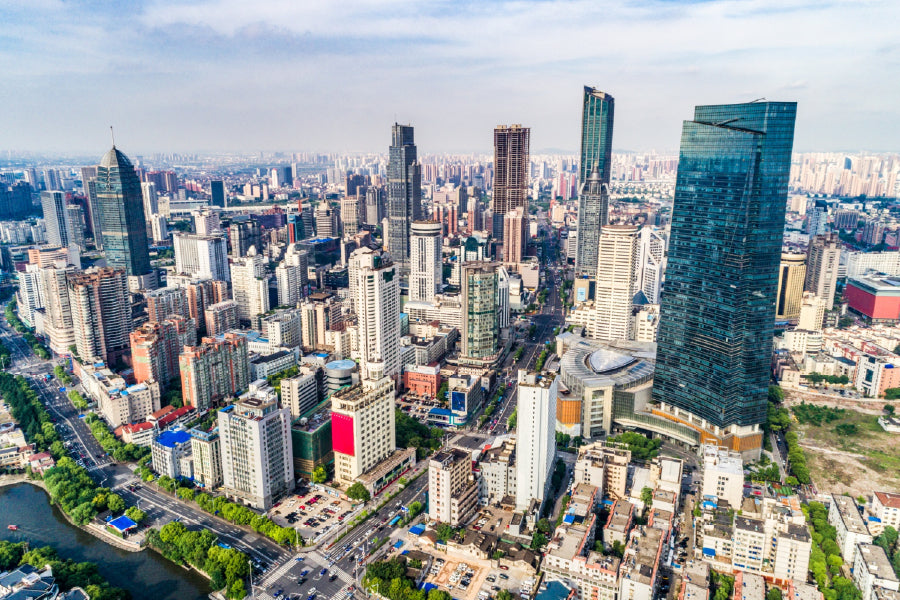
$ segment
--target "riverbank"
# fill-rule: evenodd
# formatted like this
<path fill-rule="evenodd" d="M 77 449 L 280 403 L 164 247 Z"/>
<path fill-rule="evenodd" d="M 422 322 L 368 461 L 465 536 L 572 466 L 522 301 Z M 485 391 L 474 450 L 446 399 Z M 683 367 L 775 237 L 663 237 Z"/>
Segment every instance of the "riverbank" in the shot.
<path fill-rule="evenodd" d="M 93 522 L 93 521 L 84 526 L 76 524 L 64 511 L 60 511 L 69 524 L 76 527 L 110 545 L 122 550 L 130 552 L 141 552 L 144 548 L 139 544 L 129 542 L 105 531 L 105 528 Z M 46 495 L 50 504 L 53 504 L 52 499 L 43 481 L 29 478 L 24 474 L 11 475 L 9 474 L 4 474 L 0 476 L 0 488 L 26 483 L 43 490 Z"/>
<path fill-rule="evenodd" d="M 19 531 L 12 531 L 0 526 L 0 539 L 13 542 L 27 541 L 34 546 L 53 546 L 61 555 L 79 562 L 91 562 L 98 565 L 101 575 L 114 586 L 128 589 L 136 600 L 206 600 L 212 587 L 206 579 L 171 562 L 155 552 L 129 552 L 114 546 L 92 532 L 73 525 L 62 513 L 59 507 L 50 503 L 47 495 L 35 485 L 23 485 L 25 480 L 16 485 L 6 485 L 0 489 L 0 512 L 3 522 L 19 524 Z M 6 483 L 13 483 L 7 478 Z"/>

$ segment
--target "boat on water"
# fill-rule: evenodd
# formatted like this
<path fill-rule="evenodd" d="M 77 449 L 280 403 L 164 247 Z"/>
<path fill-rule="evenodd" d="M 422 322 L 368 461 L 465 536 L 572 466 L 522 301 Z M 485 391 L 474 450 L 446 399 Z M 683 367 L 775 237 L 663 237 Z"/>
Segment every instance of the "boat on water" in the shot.
<path fill-rule="evenodd" d="M 12 524 L 11 524 L 7 526 L 7 529 L 12 531 L 16 531 L 19 529 L 18 525 Z"/>

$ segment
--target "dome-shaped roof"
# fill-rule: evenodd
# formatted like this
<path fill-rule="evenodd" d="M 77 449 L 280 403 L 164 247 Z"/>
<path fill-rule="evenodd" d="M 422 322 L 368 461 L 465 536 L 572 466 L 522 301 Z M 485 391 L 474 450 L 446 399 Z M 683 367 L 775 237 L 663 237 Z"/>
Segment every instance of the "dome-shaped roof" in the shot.
<path fill-rule="evenodd" d="M 132 166 L 128 157 L 114 146 L 101 158 L 100 167 L 111 168 L 115 167 L 122 168 Z"/>

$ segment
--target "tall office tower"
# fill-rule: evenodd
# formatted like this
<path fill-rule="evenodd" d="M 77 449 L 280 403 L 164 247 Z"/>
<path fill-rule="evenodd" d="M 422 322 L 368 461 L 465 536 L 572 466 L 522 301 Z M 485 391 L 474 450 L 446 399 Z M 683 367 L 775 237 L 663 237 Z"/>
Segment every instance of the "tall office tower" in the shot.
<path fill-rule="evenodd" d="M 143 182 L 141 185 L 141 189 L 145 216 L 149 224 L 151 216 L 159 213 L 159 202 L 156 184 L 152 182 Z"/>
<path fill-rule="evenodd" d="M 192 319 L 186 319 L 177 315 L 173 315 L 161 321 L 144 324 L 130 333 L 130 342 L 135 380 L 140 383 L 152 380 L 158 382 L 162 391 L 180 387 L 179 374 L 179 354 L 184 346 L 192 346 L 196 344 L 196 328 Z"/>
<path fill-rule="evenodd" d="M 639 227 L 630 225 L 608 225 L 603 227 L 599 239 L 595 293 L 595 317 L 590 337 L 600 340 L 627 340 L 631 338 L 634 326 L 633 299 L 636 292 L 635 285 L 635 273 L 637 265 Z"/>
<path fill-rule="evenodd" d="M 88 166 L 86 167 L 81 167 L 80 170 L 82 184 L 82 188 L 83 188 L 86 194 L 87 191 L 87 183 L 89 180 L 97 177 L 98 171 L 96 166 Z"/>
<path fill-rule="evenodd" d="M 558 393 L 558 380 L 555 375 L 544 376 L 519 369 L 518 378 L 516 449 L 517 464 L 516 483 L 516 510 L 523 510 L 528 508 L 533 499 L 543 502 L 547 495 L 550 472 L 553 468 L 555 451 L 556 401 Z"/>
<path fill-rule="evenodd" d="M 611 168 L 611 155 L 615 102 L 612 96 L 597 89 L 585 86 L 583 92 L 583 100 L 581 150 L 579 168 L 579 183 L 583 185 L 587 180 L 591 172 L 596 168 L 599 172 L 601 182 L 606 184 L 610 182 Z"/>
<path fill-rule="evenodd" d="M 342 223 L 342 232 L 344 237 L 354 236 L 359 232 L 360 220 L 360 198 L 354 195 L 341 199 L 341 206 L 340 219 Z"/>
<path fill-rule="evenodd" d="M 86 361 L 99 360 L 113 366 L 125 358 L 130 351 L 129 336 L 131 329 L 130 298 L 125 270 L 103 267 L 68 275 L 68 290 L 75 336 L 75 343 L 79 357 Z"/>
<path fill-rule="evenodd" d="M 61 260 L 57 265 L 40 269 L 41 286 L 45 311 L 45 318 L 44 329 L 49 340 L 50 349 L 55 353 L 61 355 L 66 355 L 71 352 L 70 347 L 76 343 L 73 319 L 67 280 L 68 276 L 78 272 L 75 266 L 67 266 Z"/>
<path fill-rule="evenodd" d="M 140 182 L 129 159 L 114 146 L 104 155 L 98 168 L 97 195 L 101 218 L 101 233 L 108 266 L 115 268 L 124 268 L 131 290 L 156 288 L 155 276 L 150 265 L 145 216 Z"/>
<path fill-rule="evenodd" d="M 212 336 L 216 336 L 239 327 L 238 304 L 233 300 L 226 300 L 208 306 L 204 312 L 204 317 L 207 335 Z"/>
<path fill-rule="evenodd" d="M 799 317 L 806 271 L 806 255 L 801 253 L 782 253 L 778 280 L 776 306 L 776 320 L 795 320 Z"/>
<path fill-rule="evenodd" d="M 82 206 L 75 204 L 71 204 L 66 206 L 65 210 L 67 214 L 72 236 L 70 242 L 82 249 L 86 248 L 85 239 L 84 214 Z"/>
<path fill-rule="evenodd" d="M 103 247 L 102 240 L 102 232 L 101 213 L 98 195 L 98 184 L 96 174 L 92 177 L 84 181 L 84 188 L 87 199 L 87 203 L 88 213 L 86 217 L 94 243 L 95 248 L 101 251 Z M 92 167 L 94 173 L 96 173 L 98 167 Z"/>
<path fill-rule="evenodd" d="M 662 278 L 664 268 L 666 249 L 666 241 L 663 231 L 645 225 L 640 231 L 637 282 L 638 289 L 644 294 L 650 304 L 658 304 L 661 290 Z"/>
<path fill-rule="evenodd" d="M 232 256 L 236 258 L 247 256 L 251 247 L 255 247 L 257 251 L 261 250 L 260 246 L 261 234 L 259 224 L 256 220 L 251 219 L 247 221 L 232 222 L 229 229 Z"/>
<path fill-rule="evenodd" d="M 365 223 L 370 226 L 377 227 L 385 217 L 385 191 L 383 187 L 370 186 L 366 189 L 365 208 Z"/>
<path fill-rule="evenodd" d="M 213 489 L 219 487 L 222 481 L 221 443 L 217 426 L 211 431 L 207 431 L 197 428 L 190 429 L 192 457 L 194 464 L 194 482 L 204 489 Z"/>
<path fill-rule="evenodd" d="M 349 274 L 357 322 L 360 371 L 362 379 L 376 378 L 373 373 L 380 372 L 377 378 L 384 376 L 393 378 L 400 375 L 400 306 L 399 273 L 389 254 L 367 248 L 362 248 L 353 252 L 350 259 Z"/>
<path fill-rule="evenodd" d="M 226 241 L 223 235 L 198 235 L 183 233 L 174 234 L 175 270 L 177 274 L 184 274 L 203 279 L 210 279 L 224 281 L 231 281 Z"/>
<path fill-rule="evenodd" d="M 470 234 L 474 231 L 479 231 L 484 228 L 483 217 L 483 205 L 477 197 L 473 197 L 468 200 L 467 213 L 467 227 Z"/>
<path fill-rule="evenodd" d="M 308 278 L 308 252 L 299 245 L 289 243 L 286 249 L 283 264 L 293 267 L 298 267 L 299 279 L 299 294 L 301 298 L 307 296 Z"/>
<path fill-rule="evenodd" d="M 612 96 L 594 88 L 585 86 L 583 92 L 583 102 L 581 148 L 579 168 L 579 190 L 577 228 L 580 234 L 577 244 L 576 255 L 576 275 L 593 277 L 597 269 L 596 255 L 600 228 L 608 224 L 608 187 L 611 175 L 611 153 L 615 102 Z"/>
<path fill-rule="evenodd" d="M 43 172 L 44 190 L 49 191 L 62 190 L 59 174 L 56 169 L 44 169 Z"/>
<path fill-rule="evenodd" d="M 287 230 L 287 243 L 292 244 L 298 242 L 307 237 L 303 229 L 303 225 L 300 213 L 294 213 L 287 216 L 287 222 L 286 226 Z"/>
<path fill-rule="evenodd" d="M 589 177 L 585 180 L 580 189 L 577 226 L 578 236 L 576 242 L 575 270 L 577 276 L 590 277 L 596 272 L 598 264 L 597 255 L 601 228 L 608 224 L 608 182 L 603 182 L 599 171 L 595 168 L 590 171 Z"/>
<path fill-rule="evenodd" d="M 72 243 L 72 232 L 65 201 L 65 193 L 61 191 L 45 191 L 40 194 L 44 216 L 48 242 L 53 246 L 66 247 Z"/>
<path fill-rule="evenodd" d="M 392 143 L 389 149 L 389 160 L 387 168 L 387 207 L 388 229 L 385 235 L 387 248 L 393 259 L 404 271 L 407 267 L 409 260 L 410 228 L 413 221 L 422 219 L 421 194 L 421 166 L 417 161 L 417 149 L 414 142 L 414 127 L 394 124 L 392 128 Z"/>
<path fill-rule="evenodd" d="M 810 236 L 823 235 L 827 233 L 827 218 L 828 204 L 826 200 L 820 199 L 815 199 L 807 210 L 807 219 L 806 228 L 807 232 Z"/>
<path fill-rule="evenodd" d="M 478 488 L 475 484 L 472 468 L 472 458 L 469 452 L 450 447 L 435 454 L 428 462 L 429 519 L 448 524 L 453 527 L 464 525 L 475 510 L 478 504 Z"/>
<path fill-rule="evenodd" d="M 38 177 L 36 169 L 32 167 L 24 169 L 25 182 L 29 184 L 36 193 L 42 189 L 42 182 Z"/>
<path fill-rule="evenodd" d="M 808 249 L 807 265 L 805 276 L 804 291 L 811 292 L 826 301 L 827 310 L 833 310 L 839 268 L 841 249 L 841 243 L 837 233 L 831 233 L 813 238 Z"/>
<path fill-rule="evenodd" d="M 239 316 L 242 322 L 251 322 L 259 315 L 268 311 L 270 307 L 268 288 L 268 281 L 265 275 L 265 268 L 266 262 L 263 256 L 254 252 L 242 258 L 235 259 L 231 266 L 231 277 L 233 298 L 238 303 L 239 311 Z"/>
<path fill-rule="evenodd" d="M 419 301 L 432 302 L 436 294 L 440 294 L 442 281 L 442 245 L 441 224 L 436 221 L 416 221 L 411 226 L 411 264 L 409 280 L 409 301 Z"/>
<path fill-rule="evenodd" d="M 467 262 L 461 265 L 461 345 L 460 360 L 477 364 L 492 364 L 497 357 L 499 346 L 499 325 L 497 301 L 498 287 L 497 265 L 493 263 L 477 262 Z"/>
<path fill-rule="evenodd" d="M 299 239 L 310 238 L 315 236 L 315 217 L 313 209 L 309 206 L 303 206 L 301 203 L 300 210 L 300 222 L 302 226 L 303 237 Z"/>
<path fill-rule="evenodd" d="M 510 210 L 504 215 L 503 230 L 503 262 L 506 264 L 516 264 L 521 263 L 524 255 L 527 237 L 527 218 L 524 207 L 517 207 Z"/>
<path fill-rule="evenodd" d="M 194 225 L 195 233 L 202 236 L 222 234 L 220 215 L 219 211 L 202 208 L 191 213 Z"/>
<path fill-rule="evenodd" d="M 375 380 L 365 380 L 361 383 L 340 389 L 332 394 L 332 444 L 334 452 L 335 480 L 343 484 L 352 484 L 357 478 L 370 470 L 393 453 L 396 448 L 394 409 L 395 385 L 393 380 L 386 376 Z"/>
<path fill-rule="evenodd" d="M 522 207 L 527 215 L 528 210 L 527 199 L 527 190 L 529 157 L 530 129 L 516 124 L 509 126 L 499 125 L 494 130 L 494 168 L 495 172 L 493 184 L 493 230 L 494 236 L 502 239 L 503 231 L 503 219 L 506 213 L 518 207 Z"/>
<path fill-rule="evenodd" d="M 44 308 L 43 286 L 41 279 L 41 273 L 38 265 L 27 264 L 24 272 L 18 272 L 18 280 L 17 301 L 18 313 L 23 322 L 30 327 L 34 327 L 35 323 L 35 319 L 34 314 L 37 309 Z"/>
<path fill-rule="evenodd" d="M 885 228 L 883 223 L 877 219 L 867 219 L 863 229 L 862 242 L 869 245 L 878 245 L 883 241 Z"/>
<path fill-rule="evenodd" d="M 763 102 L 696 107 L 694 120 L 684 122 L 674 203 L 665 290 L 662 295 L 653 399 L 659 403 L 658 413 L 667 414 L 709 440 L 756 457 L 763 446 L 760 426 L 765 420 L 774 324 L 776 293 L 796 109 L 796 103 Z"/>
<path fill-rule="evenodd" d="M 332 209 L 327 201 L 322 201 L 316 208 L 315 212 L 316 230 L 317 237 L 322 238 L 330 238 L 339 237 L 340 226 L 337 212 Z"/>
<path fill-rule="evenodd" d="M 254 397 L 240 398 L 236 403 L 218 411 L 218 425 L 221 449 L 223 484 L 223 490 L 226 496 L 259 510 L 270 510 L 277 498 L 293 490 L 295 484 L 289 410 L 285 408 L 278 408 L 277 398 L 262 399 Z"/>
<path fill-rule="evenodd" d="M 178 287 L 167 287 L 148 292 L 144 295 L 147 305 L 148 321 L 152 323 L 161 321 L 172 315 L 177 315 L 187 318 L 191 318 L 190 308 L 188 303 L 186 290 Z M 196 338 L 192 343 L 196 343 Z"/>
<path fill-rule="evenodd" d="M 309 351 L 314 349 L 324 342 L 324 334 L 325 326 L 319 324 L 319 313 L 317 310 L 317 303 L 307 301 L 301 304 L 300 308 L 301 322 L 301 340 L 303 351 Z M 320 336 L 320 330 L 324 333 Z"/>
<path fill-rule="evenodd" d="M 211 195 L 210 205 L 218 207 L 226 207 L 226 199 L 224 181 L 220 180 L 210 180 L 210 197 Z"/>
<path fill-rule="evenodd" d="M 184 403 L 204 412 L 218 402 L 247 389 L 250 382 L 250 375 L 247 344 L 246 338 L 243 334 L 227 332 L 220 337 L 208 337 L 201 340 L 200 346 L 185 347 L 179 357 L 179 364 Z"/>

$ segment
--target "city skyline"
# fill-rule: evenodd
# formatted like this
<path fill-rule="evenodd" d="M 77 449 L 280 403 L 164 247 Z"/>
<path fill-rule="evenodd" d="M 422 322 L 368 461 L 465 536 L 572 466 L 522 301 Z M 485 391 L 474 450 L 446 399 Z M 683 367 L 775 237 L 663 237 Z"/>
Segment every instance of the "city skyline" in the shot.
<path fill-rule="evenodd" d="M 526 122 L 534 131 L 533 148 L 578 151 L 577 90 L 587 84 L 608 91 L 618 99 L 616 150 L 677 150 L 680 118 L 699 102 L 745 102 L 761 97 L 796 100 L 804 108 L 797 125 L 797 151 L 892 151 L 898 136 L 897 108 L 890 103 L 899 84 L 883 70 L 896 61 L 896 46 L 889 30 L 871 24 L 896 22 L 900 8 L 889 2 L 776 5 L 768 1 L 652 2 L 621 7 L 580 2 L 505 3 L 422 6 L 399 0 L 383 5 L 365 3 L 339 7 L 247 6 L 228 0 L 211 0 L 190 6 L 151 2 L 127 11 L 109 11 L 92 4 L 7 6 L 0 9 L 4 22 L 16 24 L 0 48 L 0 61 L 11 82 L 0 95 L 0 106 L 8 116 L 3 149 L 46 151 L 87 150 L 106 142 L 109 124 L 115 124 L 123 145 L 135 153 L 158 151 L 307 149 L 326 152 L 383 151 L 389 142 L 384 125 L 395 120 L 417 127 L 417 144 L 426 152 L 489 151 L 490 129 L 499 123 Z M 361 89 L 378 100 L 358 110 Z M 58 76 L 67 76 L 67 94 L 58 94 Z"/>

